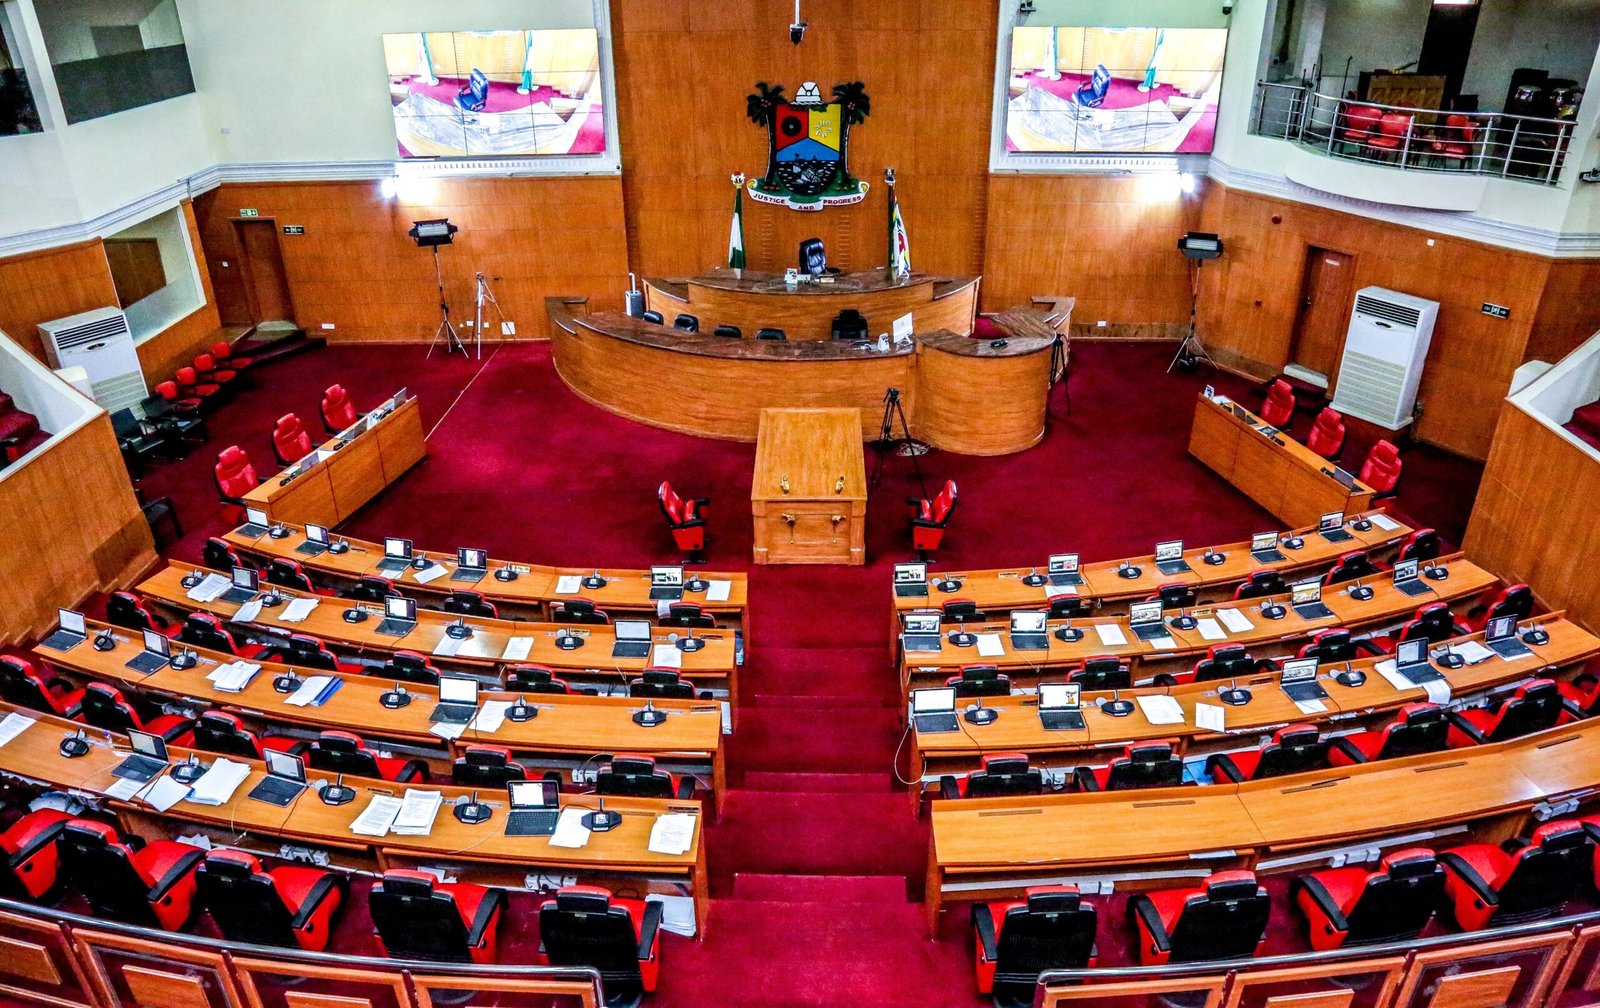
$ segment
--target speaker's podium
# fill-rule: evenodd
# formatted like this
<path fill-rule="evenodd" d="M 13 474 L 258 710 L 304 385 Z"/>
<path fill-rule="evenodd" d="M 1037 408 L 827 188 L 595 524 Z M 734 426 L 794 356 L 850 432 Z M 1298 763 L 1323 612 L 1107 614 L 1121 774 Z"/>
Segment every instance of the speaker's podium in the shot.
<path fill-rule="evenodd" d="M 864 564 L 864 534 L 867 490 L 860 410 L 856 409 L 773 409 L 761 411 L 752 489 L 752 510 L 754 521 L 754 559 L 756 563 Z"/>

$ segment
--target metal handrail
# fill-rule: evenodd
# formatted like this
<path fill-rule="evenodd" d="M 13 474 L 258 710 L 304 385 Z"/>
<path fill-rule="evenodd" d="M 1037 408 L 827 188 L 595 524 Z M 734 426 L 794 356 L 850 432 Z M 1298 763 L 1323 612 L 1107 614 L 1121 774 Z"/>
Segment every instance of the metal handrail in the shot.
<path fill-rule="evenodd" d="M 1576 124 L 1571 120 L 1553 119 L 1490 111 L 1467 112 L 1392 105 L 1388 105 L 1369 100 L 1345 98 L 1313 91 L 1306 85 L 1264 81 L 1257 81 L 1258 88 L 1273 88 L 1308 93 L 1311 97 L 1354 106 L 1372 107 L 1385 111 L 1394 111 L 1419 115 L 1462 115 L 1471 118 L 1518 119 L 1550 125 L 1570 127 Z"/>

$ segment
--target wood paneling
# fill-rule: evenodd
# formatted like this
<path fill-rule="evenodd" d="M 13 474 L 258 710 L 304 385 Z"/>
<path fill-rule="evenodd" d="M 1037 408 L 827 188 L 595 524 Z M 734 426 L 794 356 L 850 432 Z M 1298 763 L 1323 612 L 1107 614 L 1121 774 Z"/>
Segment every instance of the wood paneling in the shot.
<path fill-rule="evenodd" d="M 1600 329 L 1600 299 L 1593 295 L 1600 282 L 1600 260 L 1560 260 L 1549 263 L 1548 276 L 1523 359 L 1556 363 Z"/>
<path fill-rule="evenodd" d="M 166 285 L 167 279 L 162 263 L 159 242 L 153 238 L 105 240 L 105 253 L 113 275 L 113 281 L 120 305 L 125 307 L 157 291 Z"/>
<path fill-rule="evenodd" d="M 209 272 L 204 268 L 202 242 L 192 202 L 187 200 L 182 203 L 190 243 L 200 274 L 204 304 L 198 309 L 160 333 L 139 345 L 138 351 L 142 367 L 151 386 L 172 376 L 177 368 L 190 364 L 196 355 L 207 350 L 220 324 Z"/>
<path fill-rule="evenodd" d="M 0 330 L 41 361 L 47 358 L 36 327 L 39 323 L 85 311 L 117 304 L 116 294 L 102 243 L 96 239 L 48 250 L 0 259 Z"/>

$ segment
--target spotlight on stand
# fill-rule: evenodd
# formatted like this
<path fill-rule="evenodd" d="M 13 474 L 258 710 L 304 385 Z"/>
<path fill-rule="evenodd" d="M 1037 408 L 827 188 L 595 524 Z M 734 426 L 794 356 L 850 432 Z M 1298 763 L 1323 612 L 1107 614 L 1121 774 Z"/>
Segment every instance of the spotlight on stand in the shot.
<path fill-rule="evenodd" d="M 1175 368 L 1185 372 L 1193 370 L 1202 359 L 1208 364 L 1214 364 L 1201 343 L 1197 333 L 1199 271 L 1205 262 L 1220 258 L 1224 250 L 1223 242 L 1216 233 L 1189 231 L 1177 240 L 1177 250 L 1194 265 L 1191 271 L 1191 313 L 1189 329 L 1167 369 L 1169 374 Z"/>
<path fill-rule="evenodd" d="M 453 244 L 454 236 L 460 229 L 445 218 L 414 221 L 408 233 L 418 247 L 431 249 L 434 257 L 441 322 L 431 343 L 426 357 L 430 357 L 436 346 L 443 340 L 446 355 L 458 349 L 466 356 L 467 349 L 451 320 L 449 307 L 444 288 L 439 248 L 445 245 Z"/>

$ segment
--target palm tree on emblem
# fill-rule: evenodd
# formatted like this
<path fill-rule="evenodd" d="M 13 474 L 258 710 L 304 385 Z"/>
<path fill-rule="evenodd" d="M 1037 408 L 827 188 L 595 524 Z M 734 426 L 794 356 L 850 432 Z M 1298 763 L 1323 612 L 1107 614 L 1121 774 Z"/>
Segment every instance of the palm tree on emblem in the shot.
<path fill-rule="evenodd" d="M 832 99 L 841 106 L 841 118 L 843 125 L 840 147 L 840 176 L 835 184 L 839 188 L 852 188 L 858 183 L 849 173 L 848 149 L 849 127 L 863 122 L 870 112 L 870 100 L 861 81 L 833 85 L 831 91 Z"/>
<path fill-rule="evenodd" d="M 747 96 L 747 117 L 756 124 L 767 129 L 769 136 L 769 158 L 766 172 L 762 182 L 767 188 L 777 188 L 779 184 L 776 161 L 772 153 L 776 147 L 776 112 L 779 105 L 784 104 L 784 87 L 780 85 L 769 86 L 766 82 L 758 82 L 757 92 Z"/>

